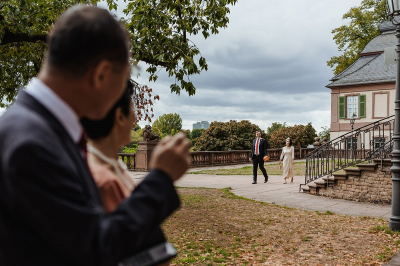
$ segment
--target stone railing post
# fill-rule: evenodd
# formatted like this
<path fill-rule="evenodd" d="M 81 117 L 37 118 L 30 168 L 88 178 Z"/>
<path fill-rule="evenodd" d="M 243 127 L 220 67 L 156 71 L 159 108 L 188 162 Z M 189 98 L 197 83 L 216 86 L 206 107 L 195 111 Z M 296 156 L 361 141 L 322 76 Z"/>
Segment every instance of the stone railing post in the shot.
<path fill-rule="evenodd" d="M 214 156 L 213 152 L 209 152 L 209 165 L 213 165 L 214 163 Z"/>
<path fill-rule="evenodd" d="M 118 155 L 125 164 L 128 170 L 134 170 L 136 167 L 136 154 L 134 153 L 118 153 Z M 126 163 L 125 161 L 126 158 Z"/>
<path fill-rule="evenodd" d="M 161 138 L 157 135 L 152 133 L 151 130 L 151 126 L 147 125 L 146 125 L 144 130 L 143 133 L 143 140 L 142 140 L 137 144 L 139 144 L 138 148 L 136 152 L 136 169 L 139 170 L 145 171 L 149 171 L 150 167 L 149 166 L 151 155 L 155 147 L 159 142 Z"/>
<path fill-rule="evenodd" d="M 126 156 L 127 160 L 126 165 L 129 170 L 131 167 L 131 160 L 132 156 L 128 155 Z"/>
<path fill-rule="evenodd" d="M 143 140 L 138 143 L 139 144 L 138 148 L 136 152 L 136 169 L 139 170 L 145 171 L 149 171 L 150 168 L 149 165 L 152 153 L 155 147 L 158 143 L 158 141 L 145 141 Z"/>
<path fill-rule="evenodd" d="M 315 137 L 315 143 L 314 141 L 313 145 L 315 149 L 318 148 L 319 148 L 320 144 L 321 146 L 320 139 L 319 137 Z"/>

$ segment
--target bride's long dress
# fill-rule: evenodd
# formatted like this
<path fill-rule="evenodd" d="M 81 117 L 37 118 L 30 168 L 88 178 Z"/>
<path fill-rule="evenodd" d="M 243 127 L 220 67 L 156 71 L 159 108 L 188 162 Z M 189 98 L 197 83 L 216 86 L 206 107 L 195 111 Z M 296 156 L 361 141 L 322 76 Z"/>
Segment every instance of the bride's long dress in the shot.
<path fill-rule="evenodd" d="M 293 177 L 293 170 L 294 152 L 294 147 L 292 146 L 288 148 L 286 146 L 282 148 L 281 161 L 283 156 L 284 160 L 283 158 L 283 176 L 285 179 Z"/>

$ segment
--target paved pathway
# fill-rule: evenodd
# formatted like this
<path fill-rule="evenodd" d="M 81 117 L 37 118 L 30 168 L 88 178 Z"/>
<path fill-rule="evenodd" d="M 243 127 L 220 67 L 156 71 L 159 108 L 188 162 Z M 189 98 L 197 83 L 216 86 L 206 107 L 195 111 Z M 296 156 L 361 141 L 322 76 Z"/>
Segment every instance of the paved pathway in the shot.
<path fill-rule="evenodd" d="M 271 203 L 279 205 L 307 210 L 324 212 L 328 210 L 340 214 L 359 216 L 367 216 L 384 218 L 388 220 L 391 212 L 391 205 L 374 204 L 336 199 L 331 199 L 326 197 L 311 195 L 299 192 L 299 185 L 304 182 L 304 177 L 295 175 L 293 183 L 283 184 L 283 180 L 282 176 L 269 176 L 269 181 L 263 184 L 264 178 L 259 176 L 257 184 L 252 184 L 252 176 L 236 175 L 230 175 L 226 176 L 220 175 L 187 174 L 175 183 L 178 187 L 195 187 L 218 188 L 224 188 L 231 187 L 234 194 L 259 201 Z M 251 164 L 243 165 L 223 166 L 203 168 L 191 168 L 190 172 L 202 170 L 239 168 Z M 131 172 L 139 181 L 147 174 L 140 172 Z"/>

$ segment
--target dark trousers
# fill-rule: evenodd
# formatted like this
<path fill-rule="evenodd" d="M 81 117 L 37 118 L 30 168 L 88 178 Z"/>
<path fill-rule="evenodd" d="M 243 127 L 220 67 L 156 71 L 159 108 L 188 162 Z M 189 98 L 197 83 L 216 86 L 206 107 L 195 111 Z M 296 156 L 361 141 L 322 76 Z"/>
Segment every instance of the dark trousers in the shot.
<path fill-rule="evenodd" d="M 263 156 L 258 155 L 254 155 L 252 160 L 253 162 L 253 181 L 257 181 L 257 173 L 258 167 L 259 167 L 264 176 L 265 180 L 269 179 L 266 171 L 264 167 L 264 161 L 262 157 Z"/>

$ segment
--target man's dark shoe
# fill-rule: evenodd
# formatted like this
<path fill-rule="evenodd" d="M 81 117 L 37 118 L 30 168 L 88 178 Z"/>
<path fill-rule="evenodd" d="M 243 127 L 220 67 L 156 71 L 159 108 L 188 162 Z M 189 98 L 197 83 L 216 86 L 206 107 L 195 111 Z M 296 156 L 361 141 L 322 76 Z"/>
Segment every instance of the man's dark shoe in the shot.
<path fill-rule="evenodd" d="M 268 181 L 268 175 L 265 179 L 264 183 L 267 183 Z"/>
<path fill-rule="evenodd" d="M 254 180 L 252 184 L 257 184 L 256 180 L 255 182 Z"/>

